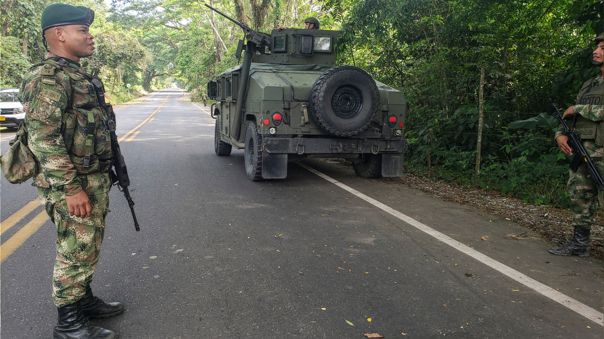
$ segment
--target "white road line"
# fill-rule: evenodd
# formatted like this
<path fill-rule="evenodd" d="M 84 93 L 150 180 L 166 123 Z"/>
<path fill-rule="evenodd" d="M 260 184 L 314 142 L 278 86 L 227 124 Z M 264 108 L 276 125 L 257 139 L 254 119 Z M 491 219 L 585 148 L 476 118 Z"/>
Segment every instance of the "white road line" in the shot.
<path fill-rule="evenodd" d="M 520 272 L 479 252 L 464 244 L 410 217 L 366 195 L 342 183 L 315 169 L 303 164 L 298 164 L 302 167 L 333 184 L 389 214 L 446 244 L 488 266 L 493 269 L 518 282 L 544 296 L 566 307 L 592 321 L 599 325 L 604 327 L 604 317 L 603 313 L 580 302 L 544 284 L 539 282 Z"/>

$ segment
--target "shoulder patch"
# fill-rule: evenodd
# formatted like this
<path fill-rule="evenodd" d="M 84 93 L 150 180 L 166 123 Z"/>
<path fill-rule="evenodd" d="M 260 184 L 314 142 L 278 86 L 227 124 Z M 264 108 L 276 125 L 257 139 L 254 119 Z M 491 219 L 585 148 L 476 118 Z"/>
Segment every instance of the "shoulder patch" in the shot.
<path fill-rule="evenodd" d="M 56 80 L 54 78 L 46 77 L 42 77 L 41 80 L 42 83 L 50 85 L 56 85 Z"/>
<path fill-rule="evenodd" d="M 53 66 L 49 64 L 44 64 L 44 65 L 41 70 L 40 74 L 43 76 L 54 76 L 56 71 L 56 68 Z"/>
<path fill-rule="evenodd" d="M 62 112 L 66 104 L 66 98 L 61 90 L 60 86 L 50 86 L 41 84 L 38 92 L 34 95 L 29 103 L 26 113 L 29 118 L 36 120 L 50 122 L 55 122 L 60 121 Z"/>

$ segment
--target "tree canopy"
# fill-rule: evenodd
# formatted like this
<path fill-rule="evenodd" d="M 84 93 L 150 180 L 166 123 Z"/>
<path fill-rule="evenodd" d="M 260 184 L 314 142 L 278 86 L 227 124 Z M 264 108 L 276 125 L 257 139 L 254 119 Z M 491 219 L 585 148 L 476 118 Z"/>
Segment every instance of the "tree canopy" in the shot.
<path fill-rule="evenodd" d="M 411 111 L 407 119 L 406 135 L 409 145 L 407 160 L 408 170 L 468 184 L 497 189 L 533 202 L 563 205 L 568 201 L 564 190 L 566 159 L 556 150 L 552 137 L 556 124 L 548 113 L 551 99 L 561 105 L 571 105 L 580 84 L 595 73 L 590 61 L 594 35 L 604 31 L 604 0 L 511 0 L 507 1 L 485 0 L 206 0 L 209 4 L 254 28 L 266 32 L 278 27 L 302 27 L 305 16 L 315 16 L 320 20 L 322 29 L 335 29 L 344 31 L 338 46 L 338 63 L 355 65 L 368 71 L 377 79 L 403 91 L 409 100 Z M 239 28 L 206 8 L 203 1 L 167 0 L 69 0 L 64 2 L 89 6 L 96 11 L 96 19 L 92 29 L 97 45 L 97 53 L 84 64 L 103 77 L 114 100 L 126 100 L 137 92 L 148 91 L 176 83 L 193 93 L 194 98 L 203 95 L 208 80 L 238 62 L 233 56 L 239 39 L 244 35 Z M 17 86 L 29 66 L 42 60 L 45 53 L 39 30 L 40 15 L 48 0 L 4 0 L 0 6 L 0 87 Z"/>

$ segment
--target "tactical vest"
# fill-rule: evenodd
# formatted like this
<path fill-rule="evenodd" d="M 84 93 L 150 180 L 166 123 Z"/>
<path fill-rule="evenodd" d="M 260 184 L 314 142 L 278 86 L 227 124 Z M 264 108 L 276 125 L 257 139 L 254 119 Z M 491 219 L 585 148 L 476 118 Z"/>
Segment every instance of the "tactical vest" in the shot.
<path fill-rule="evenodd" d="M 62 85 L 66 87 L 68 102 L 67 108 L 63 115 L 61 130 L 67 151 L 78 175 L 82 175 L 109 171 L 112 159 L 111 136 L 111 131 L 115 131 L 115 123 L 111 108 L 108 104 L 105 108 L 99 100 L 97 90 L 104 96 L 102 85 L 99 80 L 92 77 L 81 70 L 70 66 L 66 60 L 60 59 L 47 59 L 43 64 L 40 74 L 42 78 L 41 81 L 57 81 L 57 72 L 62 72 L 68 77 L 68 81 L 63 81 Z M 95 88 L 95 80 L 99 88 Z"/>
<path fill-rule="evenodd" d="M 594 141 L 596 145 L 601 147 L 604 146 L 604 121 L 595 122 L 584 118 L 579 115 L 577 118 L 575 129 L 580 135 L 582 140 L 590 141 Z M 576 105 L 604 105 L 604 82 L 598 83 L 597 79 L 595 78 L 585 82 L 580 90 L 576 100 Z"/>

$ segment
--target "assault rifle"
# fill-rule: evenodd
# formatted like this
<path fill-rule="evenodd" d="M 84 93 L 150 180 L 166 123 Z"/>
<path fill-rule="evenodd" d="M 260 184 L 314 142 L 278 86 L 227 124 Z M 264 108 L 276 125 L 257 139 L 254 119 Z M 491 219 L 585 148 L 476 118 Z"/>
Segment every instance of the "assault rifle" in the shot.
<path fill-rule="evenodd" d="M 140 229 L 134 209 L 135 204 L 130 195 L 128 187 L 130 183 L 126 165 L 122 154 L 120 148 L 115 130 L 115 114 L 111 105 L 110 105 L 105 102 L 104 89 L 100 80 L 94 77 L 91 81 L 95 89 L 96 94 L 100 104 L 107 112 L 109 115 L 109 126 L 107 126 L 110 132 L 112 152 L 113 153 L 112 164 L 112 168 L 110 172 L 112 183 L 117 183 L 119 190 L 123 192 L 128 203 L 134 222 L 135 231 L 140 231 Z"/>
<path fill-rule="evenodd" d="M 574 156 L 570 164 L 570 169 L 574 172 L 576 172 L 581 164 L 585 163 L 588 172 L 594 182 L 598 185 L 599 189 L 604 189 L 604 180 L 598 171 L 594 162 L 583 145 L 579 134 L 569 127 L 569 126 L 563 117 L 562 113 L 556 105 L 553 102 L 552 105 L 555 111 L 555 115 L 562 125 L 563 129 L 563 134 L 568 137 L 568 145 L 573 149 Z"/>
<path fill-rule="evenodd" d="M 259 46 L 270 46 L 271 43 L 270 36 L 264 33 L 258 32 L 252 29 L 245 24 L 230 17 L 213 7 L 205 3 L 204 5 L 227 19 L 239 26 L 244 32 L 247 40 L 252 42 Z"/>

